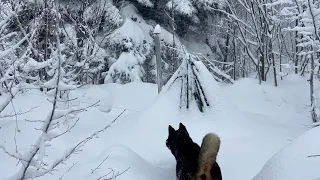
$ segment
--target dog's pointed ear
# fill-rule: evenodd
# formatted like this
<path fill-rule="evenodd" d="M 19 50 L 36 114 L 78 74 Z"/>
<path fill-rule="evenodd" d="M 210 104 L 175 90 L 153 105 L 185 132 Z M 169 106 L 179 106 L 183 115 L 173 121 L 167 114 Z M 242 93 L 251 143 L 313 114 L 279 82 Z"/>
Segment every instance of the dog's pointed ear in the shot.
<path fill-rule="evenodd" d="M 175 133 L 175 129 L 170 125 L 169 124 L 168 129 L 169 134 Z"/>
<path fill-rule="evenodd" d="M 186 130 L 186 128 L 180 121 L 179 128 L 181 130 Z"/>
<path fill-rule="evenodd" d="M 179 125 L 179 132 L 183 134 L 187 134 L 188 135 L 189 134 L 185 126 L 181 123 Z"/>

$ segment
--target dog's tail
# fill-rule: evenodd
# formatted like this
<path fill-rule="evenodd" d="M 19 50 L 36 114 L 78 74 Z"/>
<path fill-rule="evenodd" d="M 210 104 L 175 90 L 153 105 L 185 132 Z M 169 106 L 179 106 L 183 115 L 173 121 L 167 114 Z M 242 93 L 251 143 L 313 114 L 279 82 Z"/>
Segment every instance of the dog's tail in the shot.
<path fill-rule="evenodd" d="M 196 175 L 196 179 L 198 180 L 205 179 L 209 180 L 213 179 L 211 178 L 210 169 L 211 171 L 213 165 L 216 161 L 217 155 L 220 148 L 220 146 L 221 142 L 219 136 L 215 135 L 217 134 L 209 133 L 204 137 L 202 141 L 201 148 L 198 160 L 198 170 Z"/>

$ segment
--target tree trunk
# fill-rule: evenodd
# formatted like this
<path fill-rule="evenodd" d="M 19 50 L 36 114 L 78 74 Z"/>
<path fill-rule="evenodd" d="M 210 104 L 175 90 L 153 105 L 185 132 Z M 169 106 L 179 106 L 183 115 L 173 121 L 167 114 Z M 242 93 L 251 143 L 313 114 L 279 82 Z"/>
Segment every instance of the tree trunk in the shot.
<path fill-rule="evenodd" d="M 236 55 L 236 41 L 235 37 L 236 33 L 236 28 L 233 28 L 234 30 L 233 46 L 233 51 L 234 49 L 233 54 L 234 54 L 233 61 L 233 79 L 236 80 L 236 58 L 237 60 Z"/>
<path fill-rule="evenodd" d="M 311 58 L 311 69 L 309 83 L 310 81 L 310 97 L 312 110 L 311 113 L 313 122 L 317 122 L 317 120 L 315 110 L 316 106 L 315 108 L 315 103 L 316 99 L 314 97 L 314 67 L 315 69 L 314 60 L 314 56 L 312 53 Z"/>
<path fill-rule="evenodd" d="M 315 61 L 314 57 L 315 53 L 314 53 L 316 48 L 315 45 L 313 45 L 311 51 L 313 52 L 311 55 L 311 64 L 310 81 L 310 95 L 312 111 L 311 114 L 312 114 L 312 118 L 313 122 L 317 122 L 316 107 L 316 100 L 314 92 L 314 79 Z M 319 41 L 319 36 L 317 31 L 316 20 L 315 21 L 316 16 L 313 11 L 313 9 L 311 3 L 314 3 L 310 1 L 312 0 L 308 0 L 308 7 L 310 11 L 311 16 L 313 25 L 314 27 L 314 36 L 315 40 Z"/>
<path fill-rule="evenodd" d="M 296 30 L 295 35 L 295 64 L 294 62 L 295 68 L 295 74 L 298 74 L 298 65 L 299 55 L 298 57 L 299 47 L 296 45 L 298 44 L 298 40 L 299 36 L 298 37 L 298 33 Z M 296 26 L 298 26 L 298 18 L 296 21 Z"/>
<path fill-rule="evenodd" d="M 230 43 L 230 36 L 228 32 L 227 34 L 225 48 L 225 53 L 223 62 L 226 63 L 228 62 L 229 45 Z M 226 67 L 225 66 L 227 65 L 223 64 L 222 66 L 222 70 L 225 71 Z M 225 78 L 223 76 L 219 77 L 222 79 L 223 82 Z"/>
<path fill-rule="evenodd" d="M 282 37 L 279 37 L 278 39 L 279 41 L 279 45 L 280 53 L 279 57 L 280 65 L 279 69 L 280 67 L 280 72 L 282 72 L 282 52 L 283 54 L 282 49 L 282 42 L 280 38 Z M 281 74 L 280 78 L 282 81 L 283 78 Z"/>
<path fill-rule="evenodd" d="M 261 48 L 259 56 L 259 61 L 261 65 L 260 70 L 260 75 L 261 81 L 266 81 L 265 76 L 265 60 L 263 51 Z"/>
<path fill-rule="evenodd" d="M 277 85 L 277 79 L 276 68 L 274 54 L 273 53 L 271 54 L 272 62 L 274 77 L 274 84 L 277 88 L 278 83 Z"/>

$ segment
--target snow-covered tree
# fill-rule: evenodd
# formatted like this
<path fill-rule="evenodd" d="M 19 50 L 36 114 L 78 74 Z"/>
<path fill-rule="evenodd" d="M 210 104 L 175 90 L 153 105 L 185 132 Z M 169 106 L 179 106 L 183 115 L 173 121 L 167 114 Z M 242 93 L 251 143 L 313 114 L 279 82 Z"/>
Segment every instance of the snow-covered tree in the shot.
<path fill-rule="evenodd" d="M 138 13 L 138 11 L 133 5 L 128 5 L 123 8 L 122 12 L 125 12 L 123 25 L 107 37 L 106 46 L 112 53 L 109 59 L 110 65 L 107 74 L 105 78 L 105 82 L 115 82 L 124 83 L 134 81 L 141 81 L 141 77 L 143 76 L 143 71 L 142 65 L 147 58 L 151 58 L 152 47 L 153 43 L 153 39 L 151 35 L 152 26 L 148 25 L 144 20 Z M 132 29 L 132 31 L 128 31 L 128 29 Z"/>
<path fill-rule="evenodd" d="M 29 40 L 33 35 L 31 32 L 27 33 L 21 27 L 21 23 L 18 14 L 25 14 L 25 7 L 17 6 L 9 2 L 1 2 L 0 27 L 0 90 L 0 94 L 4 93 L 7 97 L 5 101 L 0 105 L 0 111 L 1 113 L 12 100 L 16 94 L 23 89 L 28 87 L 27 83 L 35 78 L 35 77 L 31 75 L 29 76 L 23 72 L 23 69 L 25 64 L 25 60 L 30 58 L 29 52 L 33 49 Z M 23 48 L 26 51 L 22 51 Z"/>
<path fill-rule="evenodd" d="M 319 57 L 320 49 L 320 19 L 319 15 L 320 11 L 320 2 L 311 0 L 304 0 L 300 2 L 302 2 L 305 10 L 300 12 L 299 16 L 301 17 L 300 22 L 300 26 L 293 27 L 291 30 L 297 31 L 298 34 L 302 36 L 301 40 L 297 45 L 298 47 L 302 47 L 299 53 L 300 56 L 303 56 L 305 67 L 309 64 L 310 70 L 309 72 L 310 76 L 309 80 L 310 84 L 310 94 L 312 118 L 314 122 L 318 121 L 320 115 L 320 111 L 317 105 L 317 94 L 314 88 L 314 78 L 317 73 L 315 72 L 320 72 L 320 68 L 318 64 L 320 60 L 320 55 Z"/>
<path fill-rule="evenodd" d="M 53 27 L 55 28 L 53 33 L 56 40 L 50 65 L 51 70 L 47 73 L 52 77 L 49 81 L 45 82 L 43 86 L 50 89 L 47 94 L 52 97 L 50 100 L 52 104 L 52 108 L 45 119 L 43 121 L 42 127 L 38 129 L 42 132 L 36 141 L 27 152 L 20 152 L 16 147 L 16 152 L 11 152 L 8 148 L 1 144 L 0 147 L 4 152 L 13 158 L 19 160 L 20 170 L 7 179 L 34 179 L 50 173 L 55 170 L 56 167 L 64 163 L 72 154 L 76 153 L 78 149 L 77 146 L 68 150 L 58 158 L 51 163 L 46 162 L 45 157 L 48 155 L 46 150 L 50 145 L 50 141 L 59 137 L 70 131 L 75 126 L 78 121 L 76 114 L 85 110 L 86 108 L 82 108 L 63 105 L 70 100 L 65 98 L 63 92 L 69 91 L 75 89 L 76 86 L 68 84 L 68 80 L 64 68 L 66 60 L 62 53 L 62 47 L 60 41 L 61 28 L 60 30 L 61 14 L 58 13 L 57 5 L 51 4 L 55 13 L 53 19 L 56 23 Z M 59 125 L 64 118 L 69 121 L 70 126 L 64 127 L 60 127 Z"/>
<path fill-rule="evenodd" d="M 154 46 L 152 30 L 155 23 L 141 6 L 146 7 L 148 12 L 162 15 L 152 18 L 168 25 L 163 27 L 164 34 L 161 35 L 161 45 L 164 74 L 164 81 L 168 80 L 176 70 L 184 57 L 181 51 L 183 46 L 181 42 L 188 33 L 194 33 L 203 34 L 201 38 L 208 36 L 204 31 L 209 31 L 205 22 L 214 22 L 215 14 L 211 7 L 225 7 L 224 1 L 210 0 L 195 1 L 191 0 L 185 5 L 182 1 L 169 1 L 165 0 L 159 1 L 149 0 L 128 2 L 107 0 L 96 0 L 74 1 L 64 0 L 59 2 L 59 12 L 61 12 L 61 29 L 60 40 L 63 55 L 66 59 L 63 66 L 68 83 L 81 84 L 97 84 L 106 82 L 115 82 L 124 83 L 134 81 L 140 81 L 155 82 L 154 59 Z M 45 83 L 52 78 L 52 64 L 56 55 L 56 40 L 54 36 L 55 28 L 54 12 L 52 8 L 53 1 L 17 1 L 6 1 L 7 10 L 1 12 L 1 43 L 0 52 L 5 59 L 0 61 L 3 69 L 0 75 L 2 79 L 0 86 L 4 87 L 9 81 L 13 81 L 13 74 L 16 81 L 26 83 L 43 89 Z M 175 26 L 176 30 L 172 31 L 171 26 Z M 174 5 L 170 10 L 170 3 Z M 174 20 L 170 17 L 174 13 Z M 188 7 L 193 10 L 188 12 Z M 134 29 L 128 32 L 127 29 Z"/>
<path fill-rule="evenodd" d="M 104 43 L 107 38 L 122 22 L 122 18 L 117 8 L 116 8 L 111 0 L 106 1 L 100 0 L 88 2 L 80 1 L 74 1 L 72 6 L 65 4 L 63 12 L 67 19 L 71 19 L 71 23 L 65 23 L 66 29 L 69 29 L 66 33 L 66 40 L 71 39 L 69 40 L 77 39 L 77 41 L 71 41 L 71 48 L 67 51 L 70 51 L 70 62 L 76 62 L 76 67 L 75 74 L 77 74 L 76 81 L 79 83 L 91 83 L 95 84 L 102 83 L 105 76 L 103 72 L 107 69 L 110 63 L 108 59 L 111 56 L 105 50 Z"/>

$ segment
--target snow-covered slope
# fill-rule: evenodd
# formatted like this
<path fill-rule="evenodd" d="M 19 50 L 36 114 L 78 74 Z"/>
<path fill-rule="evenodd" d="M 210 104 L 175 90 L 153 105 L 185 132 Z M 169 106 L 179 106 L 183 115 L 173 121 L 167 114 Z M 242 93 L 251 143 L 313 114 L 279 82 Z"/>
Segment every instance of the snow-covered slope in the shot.
<path fill-rule="evenodd" d="M 310 130 L 302 135 L 296 140 L 288 145 L 273 156 L 265 165 L 262 169 L 255 177 L 253 180 L 302 180 L 300 179 L 309 180 L 315 180 L 320 178 L 319 166 L 320 160 L 320 143 L 317 139 L 320 134 L 320 127 L 317 127 Z"/>
<path fill-rule="evenodd" d="M 175 161 L 171 153 L 165 146 L 165 141 L 169 124 L 176 128 L 180 122 L 184 123 L 194 141 L 200 144 L 204 135 L 209 132 L 216 132 L 221 138 L 222 142 L 218 160 L 225 180 L 248 180 L 254 177 L 274 154 L 301 134 L 308 129 L 303 125 L 309 123 L 309 112 L 305 105 L 308 101 L 307 89 L 308 85 L 304 78 L 294 76 L 287 76 L 277 89 L 270 84 L 259 85 L 256 79 L 241 79 L 233 85 L 207 87 L 210 91 L 215 92 L 211 95 L 219 99 L 212 110 L 204 114 L 195 111 L 185 112 L 179 111 L 177 107 L 177 89 L 162 93 L 157 97 L 157 85 L 138 82 L 130 83 L 125 85 L 113 84 L 94 86 L 85 86 L 72 93 L 72 97 L 78 97 L 75 105 L 82 106 L 101 100 L 103 106 L 91 108 L 79 115 L 80 119 L 75 128 L 68 133 L 53 141 L 47 149 L 45 160 L 51 162 L 80 141 L 108 124 L 125 109 L 127 109 L 121 117 L 109 128 L 84 146 L 83 150 L 69 159 L 68 164 L 59 166 L 53 174 L 38 178 L 48 180 L 58 179 L 63 175 L 63 179 L 76 179 L 80 180 L 97 179 L 102 176 L 106 178 L 117 172 L 125 172 L 116 179 L 123 180 L 131 179 L 148 180 L 153 179 L 158 180 L 175 179 Z M 42 120 L 50 110 L 50 104 L 43 93 L 35 90 L 30 90 L 14 99 L 15 109 L 27 110 L 32 106 L 39 106 L 31 112 L 18 117 L 18 124 L 21 131 L 17 135 L 18 150 L 27 150 L 39 134 L 34 128 L 40 126 L 40 122 L 31 123 L 24 120 Z M 6 141 L 5 146 L 11 150 L 15 149 L 14 140 L 15 118 L 0 119 L 0 143 L 2 144 Z M 0 179 L 4 179 L 17 171 L 16 161 L 4 153 L 0 151 Z M 62 128 L 67 125 L 67 120 L 60 123 Z M 11 113 L 9 106 L 5 113 Z M 4 99 L 0 95 L 0 102 Z M 76 164 L 69 170 L 73 163 Z"/>

